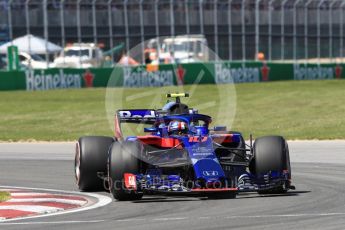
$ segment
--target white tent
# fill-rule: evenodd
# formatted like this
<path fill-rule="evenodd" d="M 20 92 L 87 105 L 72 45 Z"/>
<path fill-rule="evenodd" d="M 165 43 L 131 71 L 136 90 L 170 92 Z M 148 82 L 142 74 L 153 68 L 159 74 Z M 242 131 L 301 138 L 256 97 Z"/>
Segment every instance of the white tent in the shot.
<path fill-rule="evenodd" d="M 30 34 L 15 39 L 11 42 L 8 42 L 0 46 L 0 53 L 7 53 L 7 47 L 13 45 L 17 46 L 19 51 L 20 52 L 24 52 L 36 54 L 56 53 L 62 50 L 62 47 L 61 47 L 50 42 L 45 40 L 45 39 L 34 36 Z"/>

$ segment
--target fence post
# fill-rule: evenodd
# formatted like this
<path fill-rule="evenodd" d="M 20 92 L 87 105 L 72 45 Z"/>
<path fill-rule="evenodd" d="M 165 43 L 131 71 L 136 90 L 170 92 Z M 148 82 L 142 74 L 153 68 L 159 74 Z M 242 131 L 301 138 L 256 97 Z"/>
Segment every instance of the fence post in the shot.
<path fill-rule="evenodd" d="M 174 13 L 174 0 L 170 0 L 170 24 L 171 22 L 170 27 L 170 32 L 172 37 L 176 36 L 175 35 L 175 28 Z"/>
<path fill-rule="evenodd" d="M 113 28 L 112 19 L 111 8 L 112 0 L 108 0 L 107 4 L 108 18 L 109 35 L 109 47 L 110 51 L 112 49 L 114 45 L 113 44 Z M 114 54 L 115 53 L 111 52 L 111 60 L 113 63 L 114 59 Z"/>
<path fill-rule="evenodd" d="M 172 57 L 174 60 L 175 54 L 174 45 L 175 29 L 174 12 L 174 0 L 170 0 L 170 29 L 171 37 L 173 38 L 173 42 L 171 43 L 173 43 L 171 47 L 172 48 L 171 53 L 172 51 Z"/>
<path fill-rule="evenodd" d="M 281 60 L 284 60 L 285 58 L 285 24 L 284 26 L 285 20 L 285 7 L 284 9 L 286 2 L 289 0 L 283 0 L 282 4 L 281 5 Z"/>
<path fill-rule="evenodd" d="M 245 6 L 246 0 L 244 0 L 242 1 L 241 10 L 241 14 L 242 30 L 242 64 L 244 64 L 246 59 L 246 49 L 245 44 L 246 46 L 245 38 L 246 40 L 245 34 L 246 36 L 245 31 Z"/>
<path fill-rule="evenodd" d="M 143 9 L 143 0 L 140 0 L 139 3 L 139 9 L 140 13 L 139 11 L 140 19 L 140 31 L 141 45 L 142 59 L 142 63 L 145 64 L 145 52 L 144 54 L 145 47 L 144 40 L 145 42 L 144 35 L 144 26 Z"/>
<path fill-rule="evenodd" d="M 228 37 L 229 41 L 228 39 L 229 47 L 229 60 L 232 61 L 232 19 L 231 21 L 232 14 L 231 16 L 232 10 L 232 0 L 228 0 Z"/>
<path fill-rule="evenodd" d="M 344 47 L 344 10 L 345 2 L 344 0 L 342 4 L 341 2 L 340 9 L 341 13 L 340 14 L 340 40 L 339 38 L 340 44 L 340 48 L 341 62 L 344 62 L 344 49 L 343 51 Z"/>
<path fill-rule="evenodd" d="M 259 29 L 260 23 L 259 6 L 260 0 L 256 0 L 255 5 L 255 58 L 256 62 L 258 60 L 259 46 Z"/>
<path fill-rule="evenodd" d="M 159 60 L 160 56 L 160 40 L 159 35 L 160 37 L 159 28 L 159 21 L 158 8 L 159 0 L 155 0 L 155 26 L 157 42 L 157 59 L 159 64 L 160 58 Z"/>
<path fill-rule="evenodd" d="M 44 30 L 45 46 L 46 54 L 45 52 L 46 63 L 46 67 L 49 68 L 49 61 L 48 44 L 48 23 L 47 6 L 47 0 L 44 0 L 43 3 L 43 14 Z"/>
<path fill-rule="evenodd" d="M 8 3 L 8 22 L 9 36 L 11 43 L 12 46 L 13 44 L 13 35 L 12 20 L 12 4 L 13 0 L 9 0 Z"/>
<path fill-rule="evenodd" d="M 333 63 L 333 17 L 332 19 L 333 15 L 333 8 L 334 4 L 338 1 L 335 1 L 331 3 L 329 7 L 329 56 L 331 59 Z"/>
<path fill-rule="evenodd" d="M 186 32 L 188 40 L 189 40 L 190 30 L 189 14 L 189 9 L 188 0 L 185 0 L 184 3 L 185 3 L 184 8 L 185 6 L 185 16 L 186 28 Z M 190 52 L 190 44 L 191 43 L 187 42 L 187 51 Z M 189 62 L 189 58 L 187 59 L 188 61 L 186 62 Z"/>
<path fill-rule="evenodd" d="M 25 8 L 26 24 L 26 30 L 28 37 L 28 49 L 30 55 L 31 53 L 31 36 L 29 36 L 30 34 L 30 25 L 29 8 L 29 4 L 30 0 L 26 0 L 25 3 Z M 32 68 L 31 63 L 31 59 L 29 59 L 29 66 L 30 70 Z"/>
<path fill-rule="evenodd" d="M 301 0 L 298 0 L 294 3 L 293 8 L 293 57 L 295 63 L 297 60 L 297 6 Z"/>
<path fill-rule="evenodd" d="M 200 27 L 200 32 L 203 36 L 204 34 L 204 28 L 203 23 L 204 25 L 203 21 L 204 23 L 203 18 L 203 0 L 199 0 L 199 11 Z"/>
<path fill-rule="evenodd" d="M 186 30 L 186 34 L 189 35 L 190 33 L 190 29 L 189 14 L 189 5 L 188 0 L 185 0 L 184 3 L 185 3 L 184 8 L 185 6 L 185 14 Z"/>
<path fill-rule="evenodd" d="M 128 0 L 124 0 L 123 5 L 124 3 L 124 14 L 125 28 L 126 44 L 126 51 L 128 54 L 129 50 L 129 34 L 128 19 L 128 14 L 127 10 L 128 4 Z"/>
<path fill-rule="evenodd" d="M 321 44 L 320 40 L 321 34 L 321 30 L 320 32 L 321 28 L 320 17 L 321 17 L 320 13 L 320 9 L 324 1 L 325 0 L 321 0 L 317 6 L 317 56 L 318 64 L 320 64 L 320 56 L 321 52 L 320 49 Z"/>
<path fill-rule="evenodd" d="M 309 63 L 308 62 L 308 55 L 309 57 L 308 52 L 308 8 L 309 4 L 314 0 L 308 0 L 304 6 L 304 45 L 305 49 L 304 47 L 305 55 L 304 54 L 305 58 L 305 64 Z"/>
<path fill-rule="evenodd" d="M 93 28 L 93 32 L 94 42 L 96 46 L 98 44 L 97 33 L 97 27 L 96 14 L 96 10 L 95 8 L 97 7 L 95 7 L 97 0 L 93 0 L 92 3 L 92 16 Z M 98 55 L 97 58 L 98 59 Z M 98 60 L 96 61 L 98 62 Z"/>
<path fill-rule="evenodd" d="M 65 43 L 65 30 L 64 23 L 65 25 L 64 20 L 64 1 L 66 0 L 61 0 L 60 3 L 60 14 L 61 30 L 61 45 L 63 49 L 62 48 L 63 62 L 65 65 L 65 49 L 64 51 Z"/>
<path fill-rule="evenodd" d="M 268 57 L 269 55 L 268 60 L 271 61 L 272 59 L 272 20 L 273 2 L 276 0 L 270 0 L 268 6 L 269 11 L 268 18 L 268 37 L 269 35 L 268 40 Z"/>
<path fill-rule="evenodd" d="M 80 69 L 82 65 L 81 58 L 81 30 L 80 13 L 80 4 L 82 0 L 77 0 L 77 8 L 76 6 L 77 14 L 77 38 L 79 45 L 79 63 L 80 67 L 79 67 Z"/>
<path fill-rule="evenodd" d="M 216 61 L 218 61 L 219 52 L 218 47 L 218 19 L 217 15 L 218 5 L 218 0 L 214 0 L 214 10 L 213 8 L 214 12 L 213 11 L 214 15 L 214 35 L 215 51 L 216 55 L 215 56 Z"/>

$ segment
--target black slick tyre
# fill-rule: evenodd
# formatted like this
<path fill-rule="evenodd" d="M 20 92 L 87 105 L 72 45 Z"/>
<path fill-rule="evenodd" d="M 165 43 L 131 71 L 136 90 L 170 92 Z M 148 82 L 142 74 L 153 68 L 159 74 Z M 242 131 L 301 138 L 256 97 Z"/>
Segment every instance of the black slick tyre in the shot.
<path fill-rule="evenodd" d="M 138 142 L 128 142 L 115 142 L 112 146 L 109 157 L 108 166 L 108 174 L 110 186 L 110 190 L 114 198 L 119 201 L 137 200 L 142 198 L 143 194 L 136 191 L 126 189 L 124 179 L 124 173 L 128 173 L 135 174 L 139 173 L 139 156 L 142 150 L 142 145 Z"/>
<path fill-rule="evenodd" d="M 286 169 L 289 173 L 289 179 L 291 179 L 291 169 L 290 164 L 289 151 L 287 143 L 283 137 L 279 136 L 264 136 L 266 137 L 261 137 L 256 140 L 253 147 L 254 149 L 254 158 L 250 165 L 250 169 L 252 173 L 258 176 L 261 176 L 270 172 L 276 172 L 281 173 Z M 268 190 L 263 190 L 258 193 L 262 194 L 277 194 L 286 192 L 289 184 L 272 189 Z"/>
<path fill-rule="evenodd" d="M 74 164 L 76 183 L 80 191 L 95 191 L 104 190 L 104 183 L 102 179 L 96 174 L 100 172 L 106 174 L 107 170 L 107 164 L 108 152 L 110 147 L 114 141 L 114 138 L 110 137 L 98 136 L 85 136 L 87 137 L 82 137 L 77 141 L 76 146 L 75 162 Z"/>

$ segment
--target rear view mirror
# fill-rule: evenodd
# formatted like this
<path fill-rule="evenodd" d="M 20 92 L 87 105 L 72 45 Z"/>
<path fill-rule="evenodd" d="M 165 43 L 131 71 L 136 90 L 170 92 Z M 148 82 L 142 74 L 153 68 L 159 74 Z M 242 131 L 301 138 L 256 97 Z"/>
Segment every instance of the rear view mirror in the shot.
<path fill-rule="evenodd" d="M 145 129 L 144 127 L 144 132 L 158 132 L 158 128 L 154 127 L 146 127 Z"/>
<path fill-rule="evenodd" d="M 214 126 L 214 131 L 227 131 L 227 127 L 225 126 Z"/>

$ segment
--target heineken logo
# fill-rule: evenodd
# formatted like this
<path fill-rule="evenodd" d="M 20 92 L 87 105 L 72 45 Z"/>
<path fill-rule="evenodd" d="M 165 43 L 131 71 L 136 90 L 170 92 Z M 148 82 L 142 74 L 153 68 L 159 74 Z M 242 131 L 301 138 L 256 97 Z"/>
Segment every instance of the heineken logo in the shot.
<path fill-rule="evenodd" d="M 338 63 L 335 68 L 335 77 L 338 79 L 340 79 L 342 75 L 343 69 Z"/>
<path fill-rule="evenodd" d="M 26 89 L 29 90 L 48 90 L 52 89 L 71 88 L 81 88 L 81 79 L 79 74 L 65 74 L 61 68 L 58 73 L 53 74 L 49 73 L 44 73 L 46 72 L 42 70 L 40 73 L 36 73 L 33 71 L 27 71 L 26 74 Z"/>
<path fill-rule="evenodd" d="M 260 80 L 260 72 L 259 67 L 229 67 L 222 64 L 215 64 L 215 80 L 216 84 L 236 83 L 253 82 L 259 82 Z M 268 71 L 264 71 L 267 72 L 267 76 L 268 75 Z"/>
<path fill-rule="evenodd" d="M 123 67 L 124 86 L 127 87 L 154 87 L 169 86 L 174 84 L 173 80 L 174 76 L 174 72 L 171 70 L 160 70 L 151 72 L 145 71 L 147 70 L 143 68 L 139 68 L 133 69 L 129 67 Z"/>
<path fill-rule="evenodd" d="M 177 69 L 176 70 L 177 84 L 179 85 L 183 85 L 184 83 L 184 79 L 186 72 L 186 70 L 181 66 L 183 65 L 179 65 Z"/>
<path fill-rule="evenodd" d="M 268 67 L 266 62 L 264 62 L 262 67 L 261 68 L 262 81 L 269 81 L 269 77 L 270 67 Z"/>
<path fill-rule="evenodd" d="M 333 79 L 335 74 L 334 68 L 333 67 L 315 66 L 303 66 L 296 64 L 298 65 L 294 65 L 294 79 L 297 80 L 306 80 L 325 79 Z M 339 72 L 340 72 L 340 70 L 336 71 Z"/>
<path fill-rule="evenodd" d="M 85 87 L 90 88 L 88 87 L 93 87 L 93 82 L 95 77 L 94 74 L 92 74 L 90 70 L 86 70 L 86 71 L 83 75 L 83 76 Z"/>

